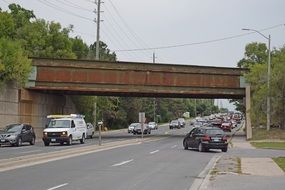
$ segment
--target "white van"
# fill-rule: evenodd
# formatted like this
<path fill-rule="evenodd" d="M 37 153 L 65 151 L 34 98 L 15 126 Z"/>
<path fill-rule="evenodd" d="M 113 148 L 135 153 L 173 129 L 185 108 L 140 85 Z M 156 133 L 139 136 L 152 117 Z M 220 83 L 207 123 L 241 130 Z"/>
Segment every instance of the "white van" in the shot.
<path fill-rule="evenodd" d="M 50 115 L 46 118 L 50 119 L 49 124 L 48 124 L 46 129 L 44 129 L 43 134 L 43 141 L 45 145 L 45 146 L 49 146 L 50 143 L 59 143 L 62 145 L 67 142 L 67 145 L 71 145 L 73 140 L 74 141 L 79 141 L 82 145 L 85 141 L 87 133 L 87 127 L 83 115 L 73 114 L 69 114 L 71 115 Z"/>

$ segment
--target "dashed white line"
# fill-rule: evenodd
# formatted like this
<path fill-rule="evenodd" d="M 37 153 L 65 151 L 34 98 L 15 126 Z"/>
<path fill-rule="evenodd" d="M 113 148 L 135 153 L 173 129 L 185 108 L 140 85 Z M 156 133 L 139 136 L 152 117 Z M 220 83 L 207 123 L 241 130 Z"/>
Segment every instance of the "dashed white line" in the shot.
<path fill-rule="evenodd" d="M 54 190 L 64 186 L 68 185 L 68 183 L 65 183 L 60 185 L 47 189 L 48 190 Z"/>
<path fill-rule="evenodd" d="M 151 152 L 149 153 L 152 154 L 159 152 L 159 150 L 156 150 Z"/>
<path fill-rule="evenodd" d="M 177 147 L 177 145 L 174 145 L 171 147 L 172 149 Z"/>
<path fill-rule="evenodd" d="M 116 166 L 120 166 L 128 163 L 133 161 L 133 159 L 125 161 L 112 165 L 114 168 Z"/>

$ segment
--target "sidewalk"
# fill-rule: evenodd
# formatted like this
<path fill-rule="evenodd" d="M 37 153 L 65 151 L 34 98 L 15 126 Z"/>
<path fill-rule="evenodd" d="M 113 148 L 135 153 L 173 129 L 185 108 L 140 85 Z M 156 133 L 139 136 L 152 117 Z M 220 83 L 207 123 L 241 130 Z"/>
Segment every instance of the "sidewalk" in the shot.
<path fill-rule="evenodd" d="M 216 163 L 209 174 L 209 181 L 205 182 L 206 184 L 203 189 L 212 190 L 239 190 L 243 189 L 260 190 L 281 190 L 285 189 L 285 174 L 281 168 L 272 160 L 272 154 L 267 154 L 268 150 L 258 149 L 254 148 L 247 140 L 246 142 L 245 134 L 241 128 L 235 135 L 232 140 L 233 147 L 229 149 L 229 153 L 224 153 L 220 159 Z M 285 151 L 275 151 L 274 153 L 277 155 L 281 155 L 285 156 Z"/>

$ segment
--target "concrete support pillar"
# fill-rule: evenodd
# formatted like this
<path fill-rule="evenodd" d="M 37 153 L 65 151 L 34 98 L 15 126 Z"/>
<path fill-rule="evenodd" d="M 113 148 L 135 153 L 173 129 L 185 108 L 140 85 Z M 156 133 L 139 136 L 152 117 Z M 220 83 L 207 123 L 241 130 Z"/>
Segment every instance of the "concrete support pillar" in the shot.
<path fill-rule="evenodd" d="M 252 129 L 251 124 L 250 113 L 251 99 L 250 86 L 246 86 L 246 139 L 248 140 L 252 138 Z"/>

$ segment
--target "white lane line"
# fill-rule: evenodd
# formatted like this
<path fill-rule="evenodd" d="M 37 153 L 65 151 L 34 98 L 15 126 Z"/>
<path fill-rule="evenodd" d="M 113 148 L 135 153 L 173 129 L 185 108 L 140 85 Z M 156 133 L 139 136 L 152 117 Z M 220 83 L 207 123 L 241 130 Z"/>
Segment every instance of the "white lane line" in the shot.
<path fill-rule="evenodd" d="M 171 147 L 172 149 L 177 147 L 177 145 L 174 145 Z"/>
<path fill-rule="evenodd" d="M 64 186 L 68 185 L 68 183 L 65 183 L 60 185 L 47 189 L 48 190 L 54 190 Z"/>
<path fill-rule="evenodd" d="M 28 153 L 41 152 L 43 150 L 33 150 L 29 151 L 20 152 L 17 154 L 24 154 Z"/>
<path fill-rule="evenodd" d="M 133 159 L 125 161 L 112 165 L 114 167 L 123 165 L 133 161 Z"/>
<path fill-rule="evenodd" d="M 151 152 L 149 153 L 152 154 L 159 152 L 159 150 L 156 150 Z"/>

